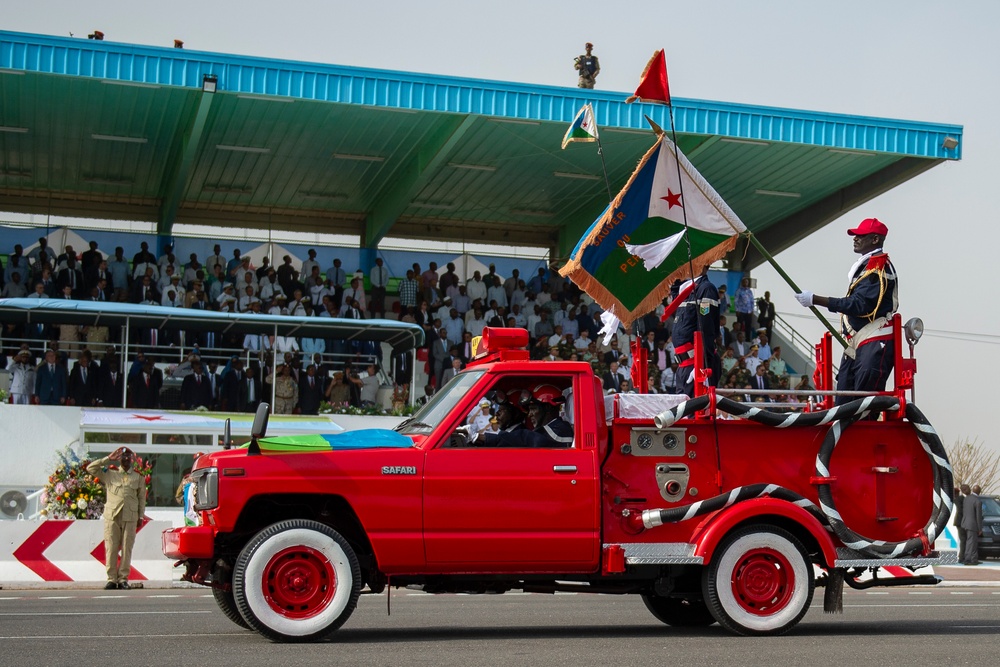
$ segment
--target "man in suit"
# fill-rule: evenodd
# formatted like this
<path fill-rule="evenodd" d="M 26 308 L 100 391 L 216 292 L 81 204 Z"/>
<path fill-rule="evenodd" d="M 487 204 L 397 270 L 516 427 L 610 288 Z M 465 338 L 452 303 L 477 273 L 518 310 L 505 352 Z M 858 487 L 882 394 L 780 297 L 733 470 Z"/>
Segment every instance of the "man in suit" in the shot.
<path fill-rule="evenodd" d="M 962 525 L 964 513 L 964 497 L 959 486 L 955 486 L 953 497 L 956 512 L 954 524 L 956 526 L 959 537 L 958 562 L 964 563 L 964 558 L 966 542 L 966 536 Z"/>
<path fill-rule="evenodd" d="M 443 371 L 442 376 L 442 387 L 446 384 L 462 370 L 462 361 L 460 357 L 452 357 L 451 362 L 451 366 Z"/>
<path fill-rule="evenodd" d="M 758 299 L 757 304 L 759 313 L 758 318 L 758 322 L 762 328 L 764 328 L 768 339 L 772 338 L 773 324 L 776 316 L 775 311 L 775 307 L 773 303 L 770 299 L 770 292 L 765 290 L 763 298 Z"/>
<path fill-rule="evenodd" d="M 324 395 L 325 388 L 323 378 L 317 375 L 317 368 L 314 364 L 310 364 L 307 368 L 305 375 L 301 377 L 299 389 L 299 405 L 302 414 L 317 414 Z"/>
<path fill-rule="evenodd" d="M 133 283 L 132 290 L 129 298 L 129 302 L 138 304 L 139 303 L 151 302 L 159 304 L 162 299 L 150 275 L 147 273 Z"/>
<path fill-rule="evenodd" d="M 617 362 L 621 356 L 621 352 L 617 336 L 612 338 L 612 340 L 609 349 L 605 352 L 603 360 L 605 364 L 609 365 L 613 362 Z M 619 385 L 615 384 L 615 389 L 617 389 Z"/>
<path fill-rule="evenodd" d="M 449 349 L 450 345 L 447 339 L 447 330 L 443 327 L 438 331 L 438 335 L 433 341 L 430 347 L 430 352 L 432 363 L 433 375 L 439 388 L 442 386 L 442 377 L 444 370 L 450 366 L 450 358 Z"/>
<path fill-rule="evenodd" d="M 244 384 L 245 405 L 243 411 L 252 413 L 256 411 L 259 405 L 263 400 L 261 381 L 257 374 L 255 365 L 251 365 L 246 368 Z"/>
<path fill-rule="evenodd" d="M 467 331 L 463 333 L 461 342 L 459 345 L 459 357 L 461 358 L 463 365 L 467 365 L 471 361 L 473 356 L 472 343 L 472 333 Z"/>
<path fill-rule="evenodd" d="M 182 409 L 191 410 L 200 407 L 211 408 L 213 403 L 211 384 L 203 373 L 203 366 L 200 360 L 194 359 L 191 363 L 192 372 L 186 376 L 182 382 L 180 396 Z"/>
<path fill-rule="evenodd" d="M 232 368 L 224 377 L 221 392 L 221 406 L 224 411 L 237 412 L 245 412 L 247 401 L 245 375 L 243 361 L 238 358 L 232 362 Z"/>
<path fill-rule="evenodd" d="M 392 354 L 393 377 L 396 384 L 407 384 L 411 382 L 413 370 L 413 355 L 412 351 L 397 351 Z"/>
<path fill-rule="evenodd" d="M 85 294 L 85 285 L 82 273 L 77 265 L 75 258 L 68 257 L 66 267 L 58 272 L 56 282 L 60 289 L 70 286 L 72 298 L 77 299 L 83 298 Z"/>
<path fill-rule="evenodd" d="M 86 349 L 81 352 L 77 363 L 69 374 L 68 381 L 67 404 L 82 407 L 91 407 L 97 404 L 100 380 L 99 367 L 92 365 L 92 353 Z"/>
<path fill-rule="evenodd" d="M 123 407 L 123 398 L 125 382 L 125 375 L 120 371 L 119 362 L 115 359 L 108 361 L 106 358 L 102 366 L 102 371 L 100 379 L 98 400 L 100 405 L 104 407 Z"/>
<path fill-rule="evenodd" d="M 207 367 L 203 372 L 211 390 L 211 402 L 207 407 L 214 409 L 218 408 L 220 399 L 222 383 L 218 373 L 218 361 L 214 360 L 209 360 Z"/>
<path fill-rule="evenodd" d="M 961 484 L 961 490 L 965 497 L 963 501 L 963 508 L 962 529 L 966 536 L 964 565 L 969 566 L 979 565 L 979 538 L 982 534 L 983 521 L 982 504 L 978 495 L 981 490 L 977 484 L 970 489 L 969 484 Z"/>
<path fill-rule="evenodd" d="M 612 361 L 609 365 L 609 370 L 604 375 L 602 379 L 602 387 L 605 391 L 614 393 L 619 391 L 622 379 L 623 380 L 628 378 L 620 372 L 618 361 Z"/>
<path fill-rule="evenodd" d="M 126 447 L 121 447 L 110 455 L 94 461 L 87 466 L 87 471 L 105 485 L 106 501 L 104 509 L 104 531 L 107 583 L 104 589 L 128 589 L 131 557 L 138 521 L 144 517 L 147 490 L 144 478 L 132 468 L 133 452 Z M 119 469 L 113 469 L 111 464 L 117 464 Z"/>
<path fill-rule="evenodd" d="M 106 281 L 105 285 L 111 284 L 112 276 L 105 259 L 100 259 L 97 264 L 89 267 L 84 272 L 84 276 L 86 287 L 88 292 L 102 280 Z"/>
<path fill-rule="evenodd" d="M 98 243 L 95 241 L 89 241 L 89 249 L 81 254 L 80 259 L 81 269 L 85 275 L 98 266 L 103 259 L 103 255 L 98 249 Z"/>
<path fill-rule="evenodd" d="M 162 373 L 154 366 L 153 361 L 146 359 L 140 371 L 133 375 L 129 381 L 131 407 L 142 409 L 154 409 L 158 406 L 159 398 L 159 390 L 162 385 Z"/>
<path fill-rule="evenodd" d="M 751 388 L 755 390 L 767 390 L 771 389 L 771 384 L 767 375 L 767 365 L 763 362 L 758 365 L 754 374 L 751 379 Z M 767 396 L 754 396 L 755 400 L 760 398 L 767 402 L 771 402 L 771 397 Z"/>
<path fill-rule="evenodd" d="M 35 398 L 38 404 L 45 405 L 62 405 L 66 404 L 68 385 L 67 374 L 64 366 L 56 362 L 56 353 L 51 349 L 46 352 L 44 363 L 39 366 L 36 372 L 35 389 Z"/>
<path fill-rule="evenodd" d="M 733 349 L 734 353 L 737 358 L 747 356 L 750 352 L 751 345 L 745 338 L 745 334 L 742 330 L 738 330 L 735 339 L 730 343 L 729 347 Z"/>

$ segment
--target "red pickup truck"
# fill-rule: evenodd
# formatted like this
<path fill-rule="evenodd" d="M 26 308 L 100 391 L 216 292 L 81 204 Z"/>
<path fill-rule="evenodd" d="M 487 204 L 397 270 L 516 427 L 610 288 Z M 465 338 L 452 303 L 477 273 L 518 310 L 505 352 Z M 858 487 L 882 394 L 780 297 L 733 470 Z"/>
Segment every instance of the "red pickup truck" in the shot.
<path fill-rule="evenodd" d="M 164 532 L 163 552 L 186 566 L 185 579 L 211 586 L 221 609 L 232 620 L 276 641 L 308 641 L 326 637 L 348 620 L 361 594 L 405 586 L 433 593 L 501 593 L 512 590 L 640 595 L 655 618 L 674 626 L 719 624 L 739 634 L 778 634 L 790 629 L 807 613 L 816 585 L 826 586 L 826 610 L 837 610 L 844 581 L 854 587 L 938 582 L 936 576 L 878 579 L 876 567 L 890 563 L 916 568 L 942 562 L 932 545 L 951 513 L 951 472 L 944 452 L 924 417 L 898 393 L 864 397 L 840 407 L 810 412 L 772 412 L 717 396 L 605 395 L 588 363 L 528 361 L 524 330 L 487 329 L 476 360 L 396 429 L 275 438 L 257 437 L 248 446 L 200 456 L 193 471 L 199 524 Z M 531 440 L 498 435 L 512 425 L 473 419 L 483 400 L 514 414 L 514 421 L 546 437 Z"/>

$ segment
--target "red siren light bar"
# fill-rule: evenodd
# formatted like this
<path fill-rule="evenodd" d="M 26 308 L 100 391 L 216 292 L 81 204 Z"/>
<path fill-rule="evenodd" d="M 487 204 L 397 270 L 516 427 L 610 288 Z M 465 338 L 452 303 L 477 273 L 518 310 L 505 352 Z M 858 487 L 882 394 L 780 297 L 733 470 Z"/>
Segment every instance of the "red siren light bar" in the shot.
<path fill-rule="evenodd" d="M 527 347 L 529 343 L 529 338 L 527 330 L 522 328 L 505 328 L 485 327 L 483 331 L 482 340 L 480 345 L 480 349 L 488 353 L 504 350 L 519 349 Z"/>
<path fill-rule="evenodd" d="M 500 358 L 505 360 L 528 359 L 528 353 L 526 349 L 529 343 L 529 338 L 527 330 L 520 328 L 507 328 L 485 327 L 481 337 L 473 340 L 474 360 L 479 361 L 489 358 L 493 360 Z"/>

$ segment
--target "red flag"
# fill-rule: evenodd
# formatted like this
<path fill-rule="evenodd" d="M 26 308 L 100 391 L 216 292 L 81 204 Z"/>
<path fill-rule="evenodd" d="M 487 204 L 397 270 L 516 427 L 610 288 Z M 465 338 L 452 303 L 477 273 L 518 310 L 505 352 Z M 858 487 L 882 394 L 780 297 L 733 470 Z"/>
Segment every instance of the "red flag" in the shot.
<path fill-rule="evenodd" d="M 626 103 L 631 103 L 637 100 L 647 102 L 666 103 L 669 107 L 671 103 L 664 52 L 661 48 L 654 53 L 642 73 L 640 82 L 633 95 L 626 99 Z"/>

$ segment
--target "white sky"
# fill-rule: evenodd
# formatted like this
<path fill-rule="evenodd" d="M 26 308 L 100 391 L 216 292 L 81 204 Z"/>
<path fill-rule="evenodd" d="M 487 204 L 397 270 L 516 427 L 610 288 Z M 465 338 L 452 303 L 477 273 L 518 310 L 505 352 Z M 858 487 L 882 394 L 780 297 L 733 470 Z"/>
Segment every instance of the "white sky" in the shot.
<path fill-rule="evenodd" d="M 634 0 L 626 3 L 584 3 L 511 0 L 497 4 L 466 1 L 385 2 L 175 0 L 169 3 L 37 0 L 5 13 L 3 29 L 80 37 L 99 28 L 107 40 L 168 46 L 178 37 L 191 49 L 551 85 L 576 85 L 572 60 L 590 40 L 602 64 L 597 88 L 631 93 L 647 59 L 656 48 L 665 48 L 673 96 L 964 125 L 963 161 L 939 166 L 859 208 L 778 256 L 778 260 L 802 288 L 837 297 L 846 289 L 846 271 L 855 258 L 845 230 L 864 217 L 877 216 L 891 228 L 886 247 L 900 275 L 901 314 L 922 317 L 929 332 L 918 348 L 917 402 L 947 443 L 970 436 L 1000 449 L 988 419 L 988 398 L 1000 343 L 1000 318 L 993 265 L 999 234 L 990 198 L 1000 166 L 1000 125 L 994 119 L 999 101 L 1000 3 L 992 0 L 803 2 L 791 0 L 723 1 Z M 770 290 L 780 313 L 797 316 L 792 320 L 810 339 L 819 337 L 822 327 L 807 319 L 775 272 L 764 267 L 753 272 L 761 288 Z"/>

